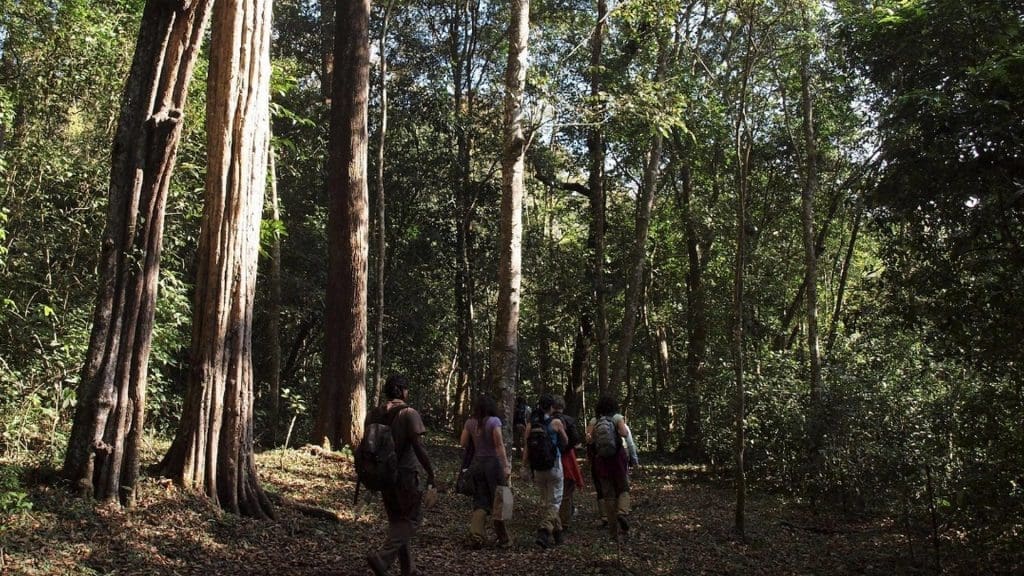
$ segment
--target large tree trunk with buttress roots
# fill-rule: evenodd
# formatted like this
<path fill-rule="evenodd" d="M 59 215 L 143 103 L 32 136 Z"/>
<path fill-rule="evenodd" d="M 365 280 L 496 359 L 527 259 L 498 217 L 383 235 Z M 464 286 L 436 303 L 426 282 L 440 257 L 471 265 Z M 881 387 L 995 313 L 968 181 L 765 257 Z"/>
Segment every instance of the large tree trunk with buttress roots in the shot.
<path fill-rule="evenodd" d="M 145 4 L 131 69 L 124 90 L 112 154 L 108 210 L 99 265 L 99 289 L 70 438 L 62 473 L 80 493 L 104 501 L 132 504 L 139 471 L 139 446 L 144 423 L 147 368 L 151 344 L 167 194 L 182 128 L 182 111 L 207 20 L 209 1 L 169 2 L 150 0 Z"/>
<path fill-rule="evenodd" d="M 174 441 L 161 466 L 162 472 L 183 486 L 201 490 L 225 511 L 260 518 L 273 517 L 274 510 L 259 483 L 254 461 L 253 404 L 253 377 L 251 347 L 253 311 L 261 216 L 266 181 L 269 131 L 269 107 L 271 0 L 218 0 L 214 12 L 208 92 L 208 164 L 204 209 L 199 242 L 199 266 L 196 289 L 189 378 L 183 413 Z"/>

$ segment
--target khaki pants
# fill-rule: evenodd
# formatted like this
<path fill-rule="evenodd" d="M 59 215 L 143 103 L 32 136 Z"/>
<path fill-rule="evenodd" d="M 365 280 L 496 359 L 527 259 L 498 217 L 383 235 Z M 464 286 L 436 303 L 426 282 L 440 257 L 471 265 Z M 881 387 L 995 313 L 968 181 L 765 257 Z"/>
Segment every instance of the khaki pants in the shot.
<path fill-rule="evenodd" d="M 560 458 L 556 460 L 555 466 L 549 470 L 534 472 L 534 480 L 540 492 L 544 515 L 540 528 L 550 533 L 562 530 L 559 512 L 563 498 L 563 472 Z"/>

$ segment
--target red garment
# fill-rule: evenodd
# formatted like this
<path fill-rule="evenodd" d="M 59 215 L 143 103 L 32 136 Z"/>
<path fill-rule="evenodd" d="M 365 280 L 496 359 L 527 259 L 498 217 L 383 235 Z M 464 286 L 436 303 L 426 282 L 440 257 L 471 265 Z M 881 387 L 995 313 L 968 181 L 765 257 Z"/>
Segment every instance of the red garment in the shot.
<path fill-rule="evenodd" d="M 571 480 L 575 482 L 577 488 L 582 489 L 585 485 L 582 473 L 578 463 L 574 449 L 571 449 L 561 454 L 564 483 Z"/>
<path fill-rule="evenodd" d="M 628 458 L 626 454 L 626 450 L 620 448 L 615 455 L 608 457 L 595 456 L 593 459 L 593 464 L 595 472 L 595 476 L 599 478 L 625 478 L 628 474 Z"/>

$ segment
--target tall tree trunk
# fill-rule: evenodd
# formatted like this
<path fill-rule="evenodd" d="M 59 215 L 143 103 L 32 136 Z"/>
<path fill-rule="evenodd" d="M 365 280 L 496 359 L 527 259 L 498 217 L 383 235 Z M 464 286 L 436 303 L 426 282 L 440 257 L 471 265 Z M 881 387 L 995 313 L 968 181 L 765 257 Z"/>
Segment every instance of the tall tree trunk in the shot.
<path fill-rule="evenodd" d="M 672 397 L 672 388 L 670 376 L 670 360 L 667 334 L 664 326 L 658 326 L 654 334 L 653 343 L 653 349 L 657 370 L 657 376 L 654 380 L 655 397 L 661 400 L 657 407 L 656 450 L 660 453 L 664 453 L 669 442 L 669 438 L 673 431 L 670 425 L 671 421 Z"/>
<path fill-rule="evenodd" d="M 475 355 L 474 328 L 472 250 L 472 227 L 475 211 L 474 195 L 471 181 L 473 104 L 471 88 L 476 27 L 469 24 L 475 16 L 475 10 L 471 15 L 467 2 L 455 0 L 453 7 L 454 14 L 451 22 L 449 43 L 454 92 L 453 96 L 456 142 L 456 175 L 454 183 L 456 203 L 456 249 L 457 265 L 454 292 L 456 307 L 457 329 L 456 392 L 454 413 L 456 429 L 468 411 L 470 385 L 478 378 Z"/>
<path fill-rule="evenodd" d="M 377 308 L 375 332 L 375 364 L 374 405 L 379 404 L 381 400 L 381 392 L 384 381 L 383 371 L 383 328 L 385 312 L 386 214 L 386 201 L 384 183 L 385 150 L 388 116 L 387 63 L 386 42 L 393 2 L 389 1 L 385 9 L 379 46 L 381 120 L 377 156 L 377 264 L 376 269 L 377 283 L 376 300 Z"/>
<path fill-rule="evenodd" d="M 815 247 L 813 203 L 818 184 L 817 165 L 817 150 L 813 122 L 813 103 L 811 95 L 810 49 L 809 45 L 802 57 L 800 73 L 801 79 L 801 98 L 803 113 L 803 131 L 806 160 L 804 183 L 801 196 L 802 208 L 803 239 L 805 252 L 807 342 L 809 369 L 810 406 L 808 424 L 809 459 L 813 473 L 821 472 L 821 451 L 825 425 L 822 397 L 821 362 L 819 348 L 817 318 L 817 262 Z M 804 14 L 808 34 L 813 32 L 810 16 Z"/>
<path fill-rule="evenodd" d="M 582 411 L 585 395 L 586 384 L 592 344 L 592 323 L 588 315 L 583 314 L 580 318 L 575 338 L 569 380 L 565 392 L 565 413 L 578 419 Z"/>
<path fill-rule="evenodd" d="M 863 208 L 858 204 L 856 208 L 853 225 L 849 242 L 842 267 L 835 306 L 832 316 L 828 333 L 826 348 L 826 356 L 831 354 L 836 337 L 838 322 L 841 315 L 843 305 L 846 286 L 858 235 L 863 213 Z"/>
<path fill-rule="evenodd" d="M 325 323 L 325 348 L 318 411 L 313 430 L 313 440 L 318 443 L 328 440 L 332 446 L 345 445 L 356 446 L 361 438 L 366 410 L 365 388 L 367 325 L 368 198 L 367 171 L 367 108 L 369 89 L 369 0 L 339 0 L 336 18 L 334 83 L 332 95 L 328 181 L 329 210 L 328 217 L 328 270 Z"/>
<path fill-rule="evenodd" d="M 281 236 L 275 232 L 271 245 L 270 271 L 269 280 L 270 284 L 269 321 L 267 327 L 267 338 L 269 353 L 269 369 L 270 423 L 272 444 L 277 445 L 280 422 L 280 391 L 282 360 L 280 333 L 281 285 Z M 272 218 L 275 223 L 280 221 L 280 215 L 277 183 L 276 156 L 272 143 L 268 148 L 268 153 Z"/>
<path fill-rule="evenodd" d="M 701 461 L 705 456 L 703 433 L 701 425 L 701 405 L 706 365 L 708 329 L 707 320 L 707 302 L 703 276 L 707 265 L 711 241 L 702 238 L 692 211 L 692 182 L 689 167 L 683 169 L 683 185 L 679 203 L 683 209 L 688 263 L 686 278 L 687 310 L 687 373 L 685 421 L 682 441 L 679 449 L 681 457 L 688 461 Z"/>
<path fill-rule="evenodd" d="M 591 40 L 590 89 L 593 119 L 588 134 L 589 180 L 591 221 L 590 226 L 590 241 L 593 250 L 592 275 L 595 314 L 597 323 L 598 359 L 598 391 L 603 394 L 609 387 L 609 325 L 607 317 L 607 292 L 604 278 L 606 203 L 604 184 L 604 169 L 605 157 L 602 119 L 605 109 L 604 103 L 599 100 L 601 90 L 603 37 L 607 16 L 607 0 L 597 0 L 597 19 Z"/>
<path fill-rule="evenodd" d="M 167 193 L 181 133 L 184 105 L 195 62 L 204 35 L 210 2 L 202 0 L 184 6 L 153 0 L 145 4 L 131 69 L 122 99 L 120 116 L 113 145 L 107 215 L 99 266 L 99 292 L 93 315 L 93 324 L 78 393 L 78 402 L 62 472 L 79 492 L 103 500 L 132 504 L 139 471 L 139 444 L 144 424 L 146 380 L 157 291 Z"/>
<path fill-rule="evenodd" d="M 510 4 L 509 49 L 505 76 L 504 131 L 502 161 L 502 191 L 498 281 L 497 315 L 494 336 L 491 344 L 490 383 L 499 404 L 499 413 L 503 418 L 503 431 L 506 442 L 510 442 L 518 366 L 518 329 L 521 276 L 522 210 L 525 191 L 524 174 L 525 138 L 522 126 L 523 102 L 527 69 L 530 0 L 512 0 Z"/>
<path fill-rule="evenodd" d="M 630 272 L 627 285 L 621 333 L 609 387 L 602 391 L 602 395 L 615 395 L 624 382 L 634 337 L 638 311 L 643 284 L 644 271 L 648 235 L 659 177 L 663 145 L 663 138 L 660 131 L 655 131 L 647 158 L 637 207 L 634 242 L 630 258 Z M 662 79 L 666 62 L 666 50 L 662 46 L 656 81 Z"/>
<path fill-rule="evenodd" d="M 321 96 L 328 105 L 330 105 L 332 96 L 334 71 L 335 67 L 335 32 L 336 24 L 335 20 L 337 12 L 336 0 L 320 0 L 319 5 L 320 10 L 319 29 L 320 34 L 321 78 Z"/>
<path fill-rule="evenodd" d="M 253 309 L 264 190 L 266 183 L 269 128 L 270 49 L 272 0 L 224 0 L 215 4 L 208 90 L 208 166 L 204 207 L 199 243 L 199 258 L 191 352 L 191 367 L 182 418 L 169 451 L 161 466 L 162 472 L 184 486 L 200 490 L 226 511 L 260 518 L 273 517 L 275 511 L 260 486 L 255 468 L 253 445 L 253 379 L 251 349 Z"/>
<path fill-rule="evenodd" d="M 745 511 L 746 489 L 745 466 L 745 392 L 744 369 L 744 282 L 746 251 L 746 215 L 749 180 L 749 164 L 752 147 L 752 137 L 747 115 L 749 81 L 751 77 L 755 60 L 754 33 L 754 9 L 752 5 L 744 18 L 746 49 L 740 79 L 740 87 L 738 99 L 738 111 L 734 126 L 735 157 L 737 169 L 736 242 L 732 320 L 733 341 L 732 348 L 735 388 L 734 404 L 735 430 L 734 447 L 736 500 L 735 527 L 741 537 L 745 537 Z"/>

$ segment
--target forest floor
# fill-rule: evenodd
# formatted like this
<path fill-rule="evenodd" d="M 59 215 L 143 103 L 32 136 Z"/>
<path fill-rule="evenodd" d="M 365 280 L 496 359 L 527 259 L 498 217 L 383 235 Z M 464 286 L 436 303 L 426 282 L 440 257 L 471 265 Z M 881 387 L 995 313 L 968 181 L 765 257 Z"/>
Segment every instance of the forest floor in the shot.
<path fill-rule="evenodd" d="M 702 480 L 694 469 L 654 462 L 639 469 L 633 481 L 632 527 L 628 541 L 614 545 L 596 518 L 591 486 L 577 497 L 578 513 L 563 545 L 544 551 L 533 543 L 539 516 L 536 489 L 521 482 L 513 487 L 517 499 L 512 526 L 514 545 L 510 550 L 466 550 L 464 542 L 469 513 L 467 498 L 443 490 L 452 481 L 459 456 L 457 446 L 434 442 L 428 445 L 442 486 L 439 504 L 426 512 L 413 549 L 426 575 L 527 575 L 531 576 L 743 574 L 760 575 L 843 575 L 934 574 L 934 570 L 920 564 L 931 558 L 921 542 L 915 544 L 917 563 L 909 561 L 910 547 L 893 522 L 884 518 L 860 519 L 811 513 L 805 506 L 774 496 L 749 494 L 746 515 L 747 539 L 738 539 L 734 532 L 734 492 L 727 483 Z M 30 512 L 0 519 L 0 574 L 186 574 L 369 575 L 363 556 L 382 542 L 385 526 L 380 502 L 362 500 L 353 507 L 354 471 L 349 460 L 308 448 L 260 452 L 257 462 L 264 488 L 291 501 L 327 509 L 335 514 L 334 520 L 313 517 L 286 503 L 277 507 L 277 521 L 258 521 L 219 512 L 202 496 L 185 492 L 160 479 L 146 478 L 141 484 L 137 506 L 129 511 L 98 509 L 59 488 L 39 483 L 30 489 Z M 946 566 L 946 573 L 973 573 L 971 566 Z"/>

